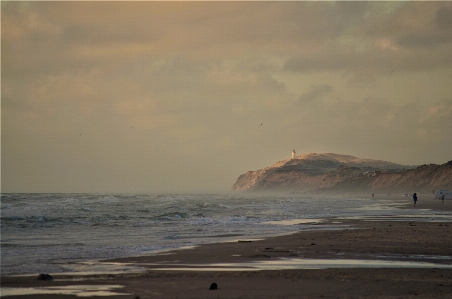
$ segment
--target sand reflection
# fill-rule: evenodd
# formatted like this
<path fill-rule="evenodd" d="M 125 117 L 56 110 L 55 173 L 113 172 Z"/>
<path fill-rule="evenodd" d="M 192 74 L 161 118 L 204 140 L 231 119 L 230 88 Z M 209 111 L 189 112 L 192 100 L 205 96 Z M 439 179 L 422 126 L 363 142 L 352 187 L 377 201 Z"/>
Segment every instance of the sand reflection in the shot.
<path fill-rule="evenodd" d="M 419 261 L 404 261 L 382 260 L 345 259 L 277 259 L 279 260 L 267 261 L 260 261 L 240 263 L 224 263 L 202 264 L 183 264 L 173 265 L 173 267 L 153 268 L 153 270 L 178 271 L 251 271 L 274 270 L 318 269 L 341 268 L 433 268 L 452 269 L 452 265 L 446 264 L 441 264 Z"/>
<path fill-rule="evenodd" d="M 63 295 L 73 295 L 79 297 L 89 297 L 98 296 L 105 297 L 109 296 L 130 295 L 129 293 L 123 293 L 115 292 L 112 290 L 123 288 L 123 286 L 117 285 L 71 285 L 69 286 L 53 286 L 47 287 L 25 288 L 1 288 L 1 293 L 2 297 L 5 296 L 41 295 L 43 294 L 48 295 L 54 294 Z"/>

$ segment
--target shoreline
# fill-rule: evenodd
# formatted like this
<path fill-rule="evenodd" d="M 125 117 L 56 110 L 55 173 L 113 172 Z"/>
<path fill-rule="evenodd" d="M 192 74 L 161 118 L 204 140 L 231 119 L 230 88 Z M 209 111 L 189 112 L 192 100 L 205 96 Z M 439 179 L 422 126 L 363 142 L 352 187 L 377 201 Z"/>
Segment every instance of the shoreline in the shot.
<path fill-rule="evenodd" d="M 419 298 L 449 298 L 452 289 L 452 225 L 450 221 L 433 222 L 427 221 L 395 221 L 388 219 L 373 221 L 362 219 L 344 219 L 334 218 L 312 225 L 317 227 L 338 222 L 349 227 L 341 230 L 312 230 L 300 231 L 293 234 L 256 240 L 241 240 L 237 242 L 216 243 L 200 245 L 193 248 L 172 250 L 146 255 L 101 261 L 107 263 L 118 263 L 126 268 L 143 267 L 142 271 L 97 274 L 63 273 L 54 275 L 54 281 L 44 281 L 28 276 L 2 276 L 2 288 L 38 288 L 58 292 L 51 294 L 29 294 L 7 297 L 20 299 L 37 298 L 75 298 L 75 294 L 88 293 L 80 286 L 91 286 L 91 290 L 99 295 L 103 292 L 104 298 L 213 298 Z M 379 260 L 431 263 L 451 266 L 447 269 L 431 268 L 390 268 L 386 267 L 315 269 L 283 268 L 279 270 L 268 268 L 253 270 L 228 266 L 265 264 L 296 260 Z M 443 206 L 440 200 L 423 199 L 421 194 L 416 209 L 432 209 L 432 214 L 452 211 L 452 201 L 446 201 Z M 393 201 L 404 209 L 412 209 L 412 199 Z M 208 290 L 212 282 L 218 283 L 218 290 Z M 190 269 L 180 270 L 181 265 Z M 67 293 L 72 285 L 73 293 Z"/>

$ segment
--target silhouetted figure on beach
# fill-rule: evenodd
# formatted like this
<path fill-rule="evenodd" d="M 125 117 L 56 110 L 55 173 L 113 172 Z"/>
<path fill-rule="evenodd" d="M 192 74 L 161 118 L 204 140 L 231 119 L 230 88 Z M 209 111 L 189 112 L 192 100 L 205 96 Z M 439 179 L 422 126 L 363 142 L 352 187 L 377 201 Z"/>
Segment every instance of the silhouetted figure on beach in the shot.
<path fill-rule="evenodd" d="M 413 194 L 414 208 L 416 206 L 417 200 L 417 194 L 415 193 Z"/>

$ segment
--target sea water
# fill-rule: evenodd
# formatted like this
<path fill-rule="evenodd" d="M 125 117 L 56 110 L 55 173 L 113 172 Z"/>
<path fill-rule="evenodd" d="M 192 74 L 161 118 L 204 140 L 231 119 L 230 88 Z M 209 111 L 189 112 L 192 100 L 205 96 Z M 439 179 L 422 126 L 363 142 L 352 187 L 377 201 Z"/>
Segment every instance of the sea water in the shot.
<path fill-rule="evenodd" d="M 140 195 L 134 194 L 1 194 L 1 271 L 3 275 L 46 273 L 57 273 L 66 271 L 64 263 L 148 254 L 158 251 L 215 242 L 223 242 L 240 239 L 259 238 L 287 234 L 302 230 L 342 228 L 339 220 L 335 227 L 321 225 L 321 219 L 335 218 L 374 217 L 397 217 L 404 216 L 405 221 L 414 217 L 418 221 L 424 219 L 428 221 L 437 219 L 451 221 L 452 215 L 446 212 L 440 215 L 432 215 L 431 211 L 419 209 L 405 210 L 400 208 L 400 203 L 392 203 L 386 199 L 381 201 L 368 198 L 355 198 L 343 196 L 295 195 L 277 196 L 247 195 L 235 194 Z"/>

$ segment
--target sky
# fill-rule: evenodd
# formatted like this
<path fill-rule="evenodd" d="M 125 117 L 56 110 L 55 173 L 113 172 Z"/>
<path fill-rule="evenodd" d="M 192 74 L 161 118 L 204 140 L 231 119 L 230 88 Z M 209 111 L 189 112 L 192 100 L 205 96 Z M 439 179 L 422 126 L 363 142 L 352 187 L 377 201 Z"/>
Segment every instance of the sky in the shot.
<path fill-rule="evenodd" d="M 83 2 L 7 2 L 1 1 L 1 192 L 108 192 L 112 193 L 207 192 L 229 191 L 240 174 L 269 166 L 278 161 L 289 158 L 294 148 L 299 155 L 312 152 L 344 154 L 410 165 L 441 164 L 452 159 L 452 2 Z"/>

